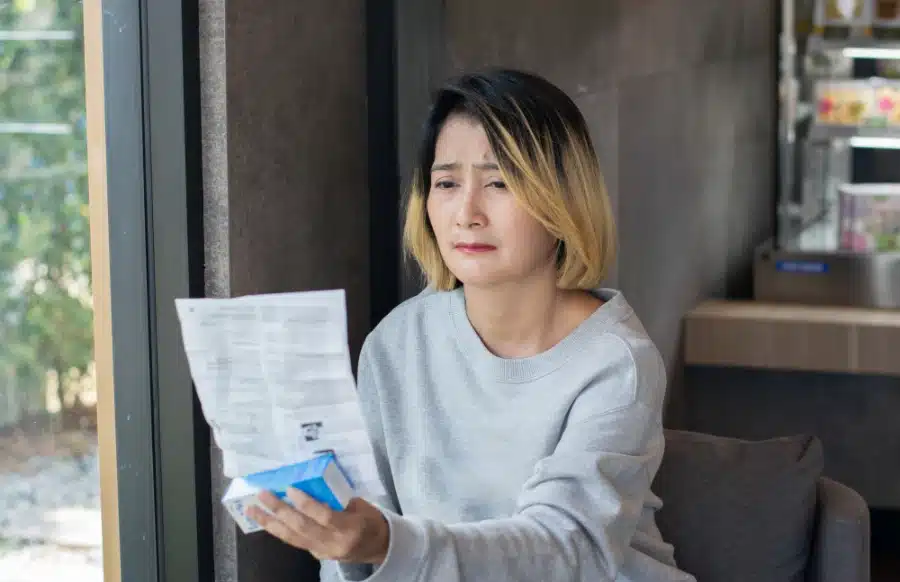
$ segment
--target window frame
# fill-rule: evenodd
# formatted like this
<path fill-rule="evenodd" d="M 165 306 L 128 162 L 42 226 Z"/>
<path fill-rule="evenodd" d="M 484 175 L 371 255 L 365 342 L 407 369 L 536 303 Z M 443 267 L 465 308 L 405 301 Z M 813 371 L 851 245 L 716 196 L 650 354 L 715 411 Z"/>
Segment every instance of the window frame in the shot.
<path fill-rule="evenodd" d="M 117 515 L 103 517 L 118 521 L 119 540 L 104 540 L 104 546 L 118 549 L 121 579 L 129 582 L 210 581 L 214 579 L 209 445 L 209 432 L 195 395 L 181 341 L 174 298 L 203 295 L 202 194 L 200 172 L 198 4 L 180 0 L 89 0 L 94 17 L 102 19 L 102 59 L 106 209 L 92 209 L 92 218 L 106 215 L 108 265 L 93 267 L 108 269 L 108 288 L 94 291 L 107 294 L 112 359 L 110 384 L 114 406 L 114 459 L 101 458 L 101 464 L 115 467 Z"/>

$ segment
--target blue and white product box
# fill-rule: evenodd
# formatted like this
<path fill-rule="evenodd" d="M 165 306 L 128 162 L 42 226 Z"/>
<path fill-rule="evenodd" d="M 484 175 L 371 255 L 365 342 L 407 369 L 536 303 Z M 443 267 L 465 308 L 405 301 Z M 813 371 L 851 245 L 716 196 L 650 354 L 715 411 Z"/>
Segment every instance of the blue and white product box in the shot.
<path fill-rule="evenodd" d="M 293 487 L 337 511 L 343 510 L 354 496 L 354 487 L 344 471 L 339 465 L 334 454 L 328 453 L 303 462 L 245 476 L 232 481 L 222 499 L 222 503 L 244 533 L 250 533 L 261 531 L 262 527 L 247 516 L 247 509 L 252 506 L 258 507 L 264 511 L 269 512 L 258 500 L 258 495 L 264 491 L 269 491 L 290 504 L 290 500 L 286 496 L 287 489 Z"/>

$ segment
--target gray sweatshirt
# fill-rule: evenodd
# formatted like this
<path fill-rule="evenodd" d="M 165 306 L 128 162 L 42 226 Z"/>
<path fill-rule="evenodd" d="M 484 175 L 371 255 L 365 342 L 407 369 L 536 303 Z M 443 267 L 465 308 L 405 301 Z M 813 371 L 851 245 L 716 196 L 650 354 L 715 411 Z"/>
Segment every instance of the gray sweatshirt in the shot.
<path fill-rule="evenodd" d="M 359 362 L 358 389 L 388 499 L 375 500 L 391 527 L 388 557 L 380 567 L 323 561 L 322 580 L 366 580 L 370 582 L 523 582 L 590 581 L 669 582 L 694 580 L 675 566 L 672 547 L 662 540 L 653 516 L 662 503 L 649 489 L 665 449 L 661 419 L 667 377 L 660 355 L 622 294 L 611 290 L 597 291 L 606 302 L 558 345 L 539 355 L 518 359 L 498 358 L 487 350 L 467 318 L 462 289 L 450 292 L 424 292 L 394 309 L 366 339 Z"/>

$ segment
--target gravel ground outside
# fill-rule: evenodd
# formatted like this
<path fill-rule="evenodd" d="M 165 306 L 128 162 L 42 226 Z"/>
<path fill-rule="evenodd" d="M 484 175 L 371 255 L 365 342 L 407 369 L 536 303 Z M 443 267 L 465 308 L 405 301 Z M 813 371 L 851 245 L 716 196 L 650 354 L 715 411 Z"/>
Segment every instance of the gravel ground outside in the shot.
<path fill-rule="evenodd" d="M 89 433 L 27 438 L 11 437 L 0 439 L 0 582 L 46 582 L 61 580 L 68 582 L 103 582 L 98 459 L 95 436 Z"/>

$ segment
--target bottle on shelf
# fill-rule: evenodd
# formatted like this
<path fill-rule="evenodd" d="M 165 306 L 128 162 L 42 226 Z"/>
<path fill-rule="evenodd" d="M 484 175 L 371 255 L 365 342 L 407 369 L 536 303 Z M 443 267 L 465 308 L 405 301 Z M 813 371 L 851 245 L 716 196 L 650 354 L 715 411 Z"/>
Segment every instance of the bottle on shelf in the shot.
<path fill-rule="evenodd" d="M 900 40 L 900 0 L 876 0 L 873 22 L 873 37 L 882 40 L 890 40 L 895 41 Z"/>
<path fill-rule="evenodd" d="M 849 39 L 857 37 L 872 37 L 873 7 L 871 0 L 817 0 L 816 8 L 814 32 L 825 39 Z"/>

